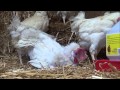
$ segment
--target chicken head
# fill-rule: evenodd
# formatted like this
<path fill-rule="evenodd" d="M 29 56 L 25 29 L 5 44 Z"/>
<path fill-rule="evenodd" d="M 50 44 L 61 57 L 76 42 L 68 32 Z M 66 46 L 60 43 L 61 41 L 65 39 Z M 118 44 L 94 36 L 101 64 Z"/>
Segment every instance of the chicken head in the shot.
<path fill-rule="evenodd" d="M 87 59 L 87 51 L 83 48 L 78 48 L 78 49 L 74 51 L 74 63 L 77 64 L 81 62 L 82 62 Z"/>

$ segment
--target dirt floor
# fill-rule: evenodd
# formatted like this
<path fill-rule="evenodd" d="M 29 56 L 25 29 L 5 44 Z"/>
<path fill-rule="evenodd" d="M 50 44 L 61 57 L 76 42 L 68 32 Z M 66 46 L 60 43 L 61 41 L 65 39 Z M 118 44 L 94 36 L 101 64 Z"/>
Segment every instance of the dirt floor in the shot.
<path fill-rule="evenodd" d="M 15 49 L 14 48 L 11 43 L 11 39 L 7 30 L 7 27 L 10 23 L 12 12 L 8 11 L 0 11 L 0 79 L 89 79 L 102 78 L 100 79 L 108 78 L 115 79 L 120 78 L 120 73 L 119 71 L 107 72 L 101 72 L 97 71 L 93 68 L 93 64 L 91 63 L 89 59 L 85 62 L 77 66 L 72 67 L 74 66 L 59 67 L 53 70 L 44 70 L 34 68 L 31 66 L 27 64 L 28 58 L 23 58 L 24 62 L 24 64 L 25 65 L 21 66 L 19 60 L 18 61 L 18 56 Z M 71 34 L 70 23 L 69 23 L 66 25 L 63 24 L 61 19 L 58 19 L 58 17 L 54 15 L 50 14 L 48 16 L 53 18 L 51 19 L 48 33 L 55 36 L 58 34 L 57 39 L 57 40 L 60 44 L 65 45 L 67 44 Z M 28 16 L 28 14 L 33 15 L 34 11 L 27 12 L 23 11 L 22 10 L 19 14 L 22 20 Z M 71 41 L 78 41 L 78 37 L 74 35 Z M 101 54 L 99 54 L 99 58 L 105 54 L 105 52 L 101 52 L 103 53 Z"/>

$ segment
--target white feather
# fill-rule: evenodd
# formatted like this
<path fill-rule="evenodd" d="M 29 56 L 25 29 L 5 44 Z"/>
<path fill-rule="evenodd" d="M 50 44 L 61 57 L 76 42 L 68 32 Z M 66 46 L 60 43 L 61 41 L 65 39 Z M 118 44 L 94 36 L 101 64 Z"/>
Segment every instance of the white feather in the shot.
<path fill-rule="evenodd" d="M 85 19 L 85 14 L 82 12 L 81 12 L 74 18 L 73 19 L 73 23 L 71 25 L 72 32 L 75 32 L 78 36 L 79 34 L 80 40 L 81 38 L 80 44 L 83 48 L 84 47 L 90 51 L 91 55 L 93 60 L 97 58 L 92 57 L 94 56 L 92 55 L 96 56 L 100 50 L 101 48 L 105 46 L 105 42 L 106 38 L 105 40 L 106 33 L 114 26 L 117 21 L 117 20 L 120 16 L 120 12 L 108 13 L 108 12 L 106 13 L 102 16 L 97 17 L 88 19 Z"/>
<path fill-rule="evenodd" d="M 13 17 L 11 23 L 8 28 L 9 31 L 12 38 L 12 42 L 14 46 L 17 50 L 21 64 L 22 64 L 22 53 L 24 53 L 23 55 L 27 53 L 27 51 L 25 50 L 31 49 L 27 47 L 33 46 L 36 42 L 37 40 L 37 36 L 38 36 L 36 32 L 38 32 L 38 30 L 41 31 L 39 30 L 43 31 L 47 31 L 48 29 L 49 21 L 46 11 L 36 11 L 36 12 L 33 16 L 26 19 L 22 22 L 20 22 L 20 19 L 18 15 L 18 12 L 14 12 L 13 10 Z M 24 49 L 20 47 L 23 47 L 24 45 Z M 29 46 L 26 46 L 27 45 Z"/>
<path fill-rule="evenodd" d="M 36 11 L 34 15 L 25 19 L 25 20 L 21 22 L 22 24 L 27 26 L 30 27 L 37 29 L 39 29 L 43 31 L 47 31 L 48 29 L 49 23 L 49 19 L 46 11 Z"/>
<path fill-rule="evenodd" d="M 37 42 L 32 42 L 35 43 L 31 45 L 31 41 L 30 41 L 27 39 L 25 39 L 26 37 L 25 38 L 18 41 L 18 43 L 19 47 L 24 48 L 24 47 L 33 46 L 33 48 L 28 51 L 28 56 L 29 54 L 30 59 L 29 63 L 35 67 L 40 68 L 48 68 L 53 67 L 51 68 L 58 66 L 68 65 L 72 65 L 73 64 L 71 60 L 69 59 L 71 58 L 73 59 L 71 55 L 73 50 L 77 49 L 78 47 L 79 49 L 79 45 L 75 43 L 71 43 L 71 44 L 66 46 L 62 46 L 48 35 L 46 33 L 40 32 L 39 32 L 38 38 L 39 39 L 35 38 Z M 31 30 L 27 30 L 28 32 Z M 38 32 L 36 32 L 37 33 L 38 35 Z M 22 42 L 20 41 L 23 40 Z M 34 35 L 36 35 L 35 33 Z"/>

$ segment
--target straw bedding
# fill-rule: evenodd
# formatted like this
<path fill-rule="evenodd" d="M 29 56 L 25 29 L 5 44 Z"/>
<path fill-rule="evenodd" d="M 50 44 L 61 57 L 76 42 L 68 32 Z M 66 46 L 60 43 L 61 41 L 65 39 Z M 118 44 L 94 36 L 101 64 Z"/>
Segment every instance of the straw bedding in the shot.
<path fill-rule="evenodd" d="M 10 23 L 12 12 L 10 11 L 0 11 L 0 78 L 3 79 L 41 79 L 89 79 L 94 78 L 91 76 L 96 76 L 104 78 L 120 78 L 120 73 L 119 71 L 113 72 L 101 72 L 97 71 L 93 68 L 93 64 L 91 63 L 89 59 L 85 62 L 79 65 L 74 67 L 70 66 L 63 67 L 59 67 L 53 70 L 42 70 L 34 68 L 31 66 L 27 64 L 28 58 L 23 57 L 24 61 L 24 66 L 21 66 L 18 59 L 16 51 L 12 45 L 11 42 L 11 37 L 9 36 L 9 32 L 7 31 L 7 27 Z M 53 13 L 49 13 L 49 17 L 52 17 L 49 28 L 50 30 L 46 33 L 56 36 L 58 33 L 57 40 L 60 44 L 65 45 L 68 43 L 69 38 L 71 34 L 70 29 L 70 23 L 69 23 L 66 25 L 63 24 L 61 19 L 57 19 L 59 18 L 54 14 L 53 16 Z M 34 14 L 34 11 L 28 11 L 30 12 L 24 11 L 19 11 L 19 15 L 22 21 L 23 20 L 29 15 L 31 15 L 30 16 Z M 92 17 L 103 14 L 105 12 L 93 12 L 87 11 L 87 17 Z M 78 37 L 77 37 L 74 35 L 71 41 L 78 41 Z"/>

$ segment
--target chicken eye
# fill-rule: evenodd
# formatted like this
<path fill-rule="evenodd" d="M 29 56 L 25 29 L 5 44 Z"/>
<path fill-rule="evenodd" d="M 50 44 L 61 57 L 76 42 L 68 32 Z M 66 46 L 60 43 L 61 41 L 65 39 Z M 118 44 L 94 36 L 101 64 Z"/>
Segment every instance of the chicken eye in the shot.
<path fill-rule="evenodd" d="M 77 55 L 76 51 L 75 54 L 76 55 Z"/>

